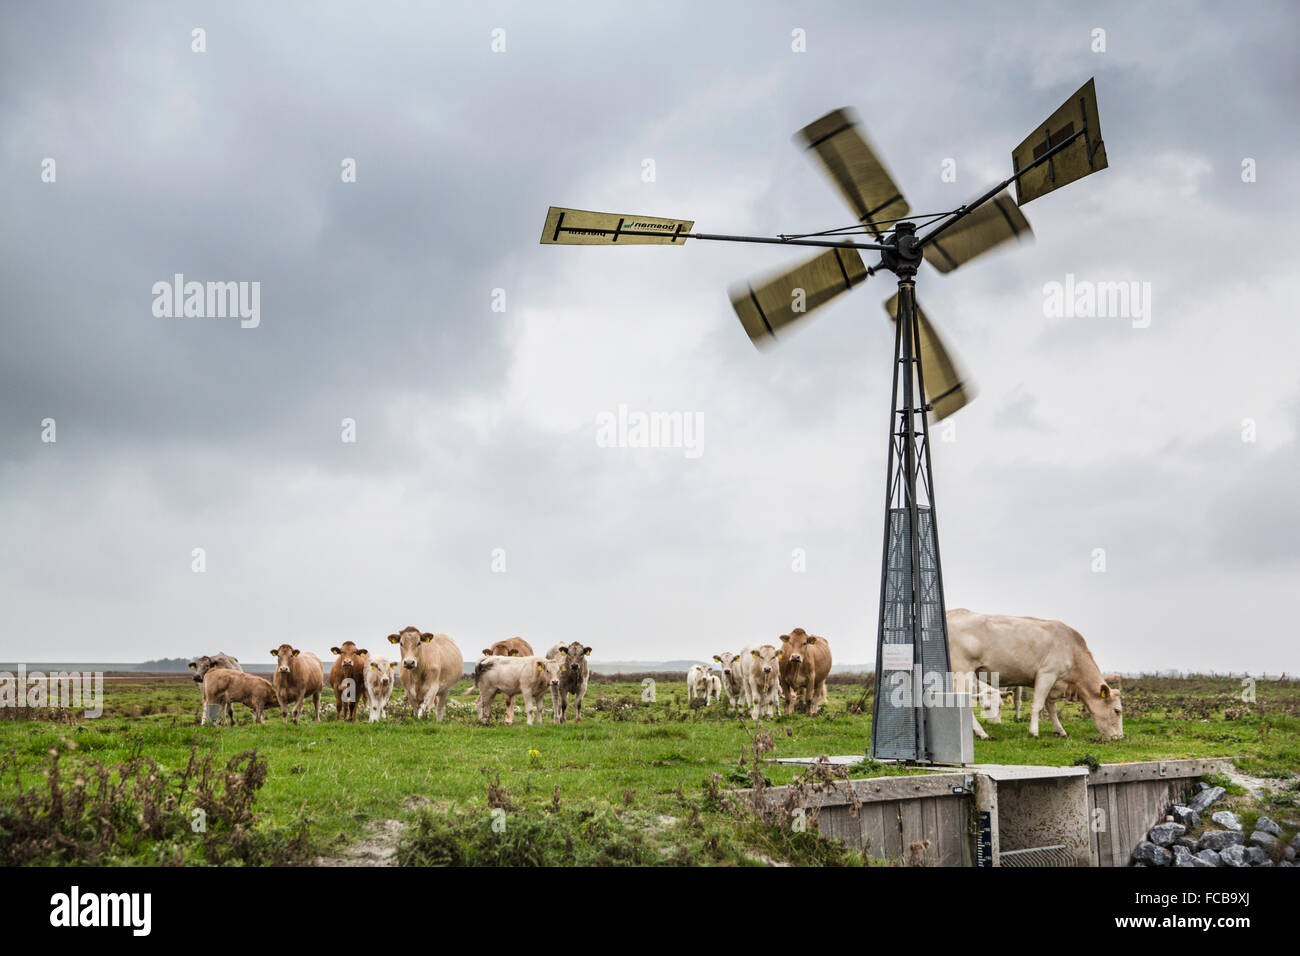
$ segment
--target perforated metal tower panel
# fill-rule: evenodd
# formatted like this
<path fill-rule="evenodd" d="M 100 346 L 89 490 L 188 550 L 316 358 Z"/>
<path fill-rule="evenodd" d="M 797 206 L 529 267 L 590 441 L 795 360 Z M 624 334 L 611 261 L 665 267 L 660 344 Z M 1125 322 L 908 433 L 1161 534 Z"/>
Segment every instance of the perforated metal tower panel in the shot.
<path fill-rule="evenodd" d="M 963 763 L 974 760 L 968 719 L 963 733 L 960 707 L 953 707 L 945 615 L 936 556 L 935 531 L 930 508 L 917 507 L 919 536 L 918 573 L 913 575 L 909 509 L 895 507 L 888 510 L 889 532 L 881 625 L 878 637 L 877 679 L 872 732 L 872 754 L 875 758 Z M 927 723 L 924 740 L 918 732 L 918 723 Z M 919 608 L 919 621 L 914 621 L 913 607 Z"/>

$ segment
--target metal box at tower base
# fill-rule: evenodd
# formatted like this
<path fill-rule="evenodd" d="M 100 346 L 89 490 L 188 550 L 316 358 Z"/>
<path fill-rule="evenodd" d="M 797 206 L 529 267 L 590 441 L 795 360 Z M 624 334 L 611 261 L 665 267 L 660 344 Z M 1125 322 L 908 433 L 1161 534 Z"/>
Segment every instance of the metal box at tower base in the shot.
<path fill-rule="evenodd" d="M 878 646 L 871 754 L 874 758 L 953 763 L 973 762 L 973 732 L 968 695 L 953 694 L 933 514 L 930 508 L 917 508 L 919 572 L 913 581 L 909 508 L 889 508 L 885 582 Z M 920 621 L 913 621 L 915 584 L 915 606 L 920 608 Z"/>

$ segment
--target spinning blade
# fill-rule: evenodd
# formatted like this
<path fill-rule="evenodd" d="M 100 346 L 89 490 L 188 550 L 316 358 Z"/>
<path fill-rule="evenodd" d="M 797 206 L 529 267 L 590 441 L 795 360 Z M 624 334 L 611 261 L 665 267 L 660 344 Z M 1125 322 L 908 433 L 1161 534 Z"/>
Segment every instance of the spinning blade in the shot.
<path fill-rule="evenodd" d="M 1105 147 L 1101 134 L 1094 82 L 1090 79 L 1012 152 L 1013 170 L 1018 172 L 1047 151 L 1081 130 L 1083 134 L 1041 166 L 1027 172 L 1017 180 L 1017 203 L 1022 205 L 1062 186 L 1107 167 Z"/>
<path fill-rule="evenodd" d="M 542 244 L 603 245 L 658 244 L 685 245 L 685 235 L 690 233 L 695 222 L 642 216 L 633 216 L 553 207 L 549 208 L 541 240 Z"/>
<path fill-rule="evenodd" d="M 830 113 L 799 131 L 795 138 L 817 157 L 857 217 L 878 239 L 882 231 L 876 224 L 906 217 L 909 205 L 863 135 L 856 114 L 847 107 Z"/>
<path fill-rule="evenodd" d="M 918 304 L 916 314 L 919 331 L 920 352 L 926 399 L 933 407 L 931 414 L 934 420 L 942 420 L 973 400 L 977 393 L 973 381 L 964 374 Z M 898 294 L 896 292 L 883 306 L 893 321 L 897 321 Z"/>
<path fill-rule="evenodd" d="M 1021 242 L 1033 240 L 1032 229 L 1007 190 L 998 195 L 955 224 L 925 246 L 923 252 L 924 258 L 941 273 L 947 273 L 1000 244 L 1013 238 Z"/>
<path fill-rule="evenodd" d="M 794 324 L 841 293 L 864 281 L 867 277 L 867 271 L 857 250 L 850 248 L 835 248 L 818 255 L 791 270 L 763 280 L 757 286 L 752 283 L 734 285 L 729 292 L 733 307 L 746 332 L 757 347 L 764 348 L 777 342 L 776 332 Z"/>

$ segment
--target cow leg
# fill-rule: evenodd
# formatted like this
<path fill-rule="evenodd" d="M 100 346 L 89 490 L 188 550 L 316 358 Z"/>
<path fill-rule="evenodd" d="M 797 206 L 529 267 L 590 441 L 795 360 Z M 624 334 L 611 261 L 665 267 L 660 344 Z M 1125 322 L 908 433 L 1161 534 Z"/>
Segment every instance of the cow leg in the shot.
<path fill-rule="evenodd" d="M 488 724 L 490 720 L 491 708 L 496 693 L 488 693 L 484 690 L 480 689 L 478 702 L 477 702 L 480 724 Z"/>
<path fill-rule="evenodd" d="M 524 703 L 526 714 L 526 724 L 531 727 L 534 723 L 535 714 L 537 709 L 535 702 L 530 692 L 524 691 L 522 695 L 524 699 Z"/>
<path fill-rule="evenodd" d="M 437 693 L 439 689 L 438 685 L 435 683 L 429 686 L 422 700 L 420 707 L 420 712 L 421 716 L 427 716 L 430 711 L 434 710 Z"/>
<path fill-rule="evenodd" d="M 988 734 L 982 727 L 978 719 L 972 714 L 972 724 L 974 733 L 979 739 L 986 740 L 990 739 Z"/>
<path fill-rule="evenodd" d="M 1037 738 L 1039 734 L 1039 714 L 1045 707 L 1051 689 L 1055 683 L 1056 679 L 1054 675 L 1048 675 L 1044 672 L 1040 671 L 1036 678 L 1031 708 L 1030 729 L 1030 736 Z"/>
<path fill-rule="evenodd" d="M 581 722 L 582 716 L 582 704 L 587 688 L 587 682 L 584 680 L 577 690 L 576 694 L 575 705 L 576 714 L 574 719 L 578 722 Z"/>
<path fill-rule="evenodd" d="M 1068 736 L 1060 721 L 1057 706 L 1057 702 L 1049 699 L 1046 705 L 1046 709 L 1055 733 L 1057 737 L 1066 737 Z"/>
<path fill-rule="evenodd" d="M 507 694 L 505 700 L 505 704 L 507 715 L 513 714 L 514 702 L 514 695 Z"/>
<path fill-rule="evenodd" d="M 435 705 L 435 716 L 437 721 L 441 722 L 445 715 L 447 701 L 453 685 L 448 685 L 442 688 L 436 696 Z"/>

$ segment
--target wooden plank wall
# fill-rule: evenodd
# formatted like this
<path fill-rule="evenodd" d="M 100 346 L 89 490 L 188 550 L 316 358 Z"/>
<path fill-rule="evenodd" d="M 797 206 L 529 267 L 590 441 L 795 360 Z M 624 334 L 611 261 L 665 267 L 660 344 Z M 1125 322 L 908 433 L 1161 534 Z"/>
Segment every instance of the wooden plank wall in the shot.
<path fill-rule="evenodd" d="M 1101 822 L 1106 829 L 1090 832 L 1092 866 L 1129 866 L 1133 850 L 1152 826 L 1162 821 L 1169 806 L 1184 799 L 1195 782 L 1195 778 L 1162 779 L 1125 781 L 1093 784 L 1088 787 L 1088 809 L 1090 822 L 1097 819 L 1093 811 L 1100 807 L 1104 813 Z"/>
<path fill-rule="evenodd" d="M 908 845 L 928 839 L 931 845 L 924 853 L 924 864 L 935 866 L 971 866 L 967 834 L 968 807 L 966 795 L 947 795 L 863 803 L 856 820 L 847 806 L 822 806 L 818 818 L 819 833 L 823 836 L 839 840 L 852 847 L 865 848 L 871 857 L 893 860 L 904 859 Z"/>

